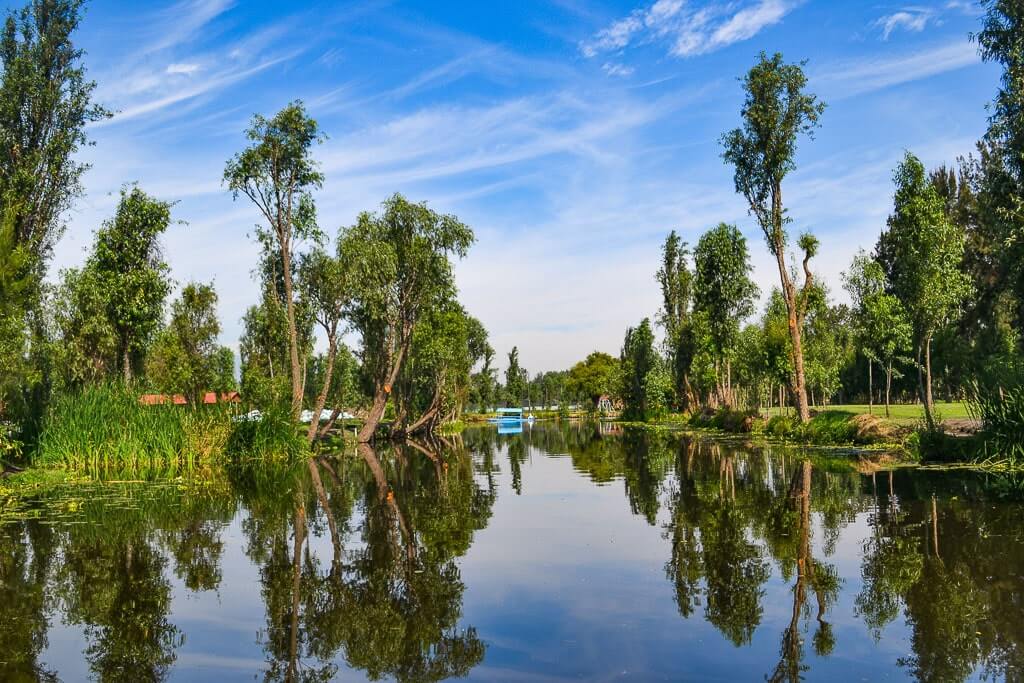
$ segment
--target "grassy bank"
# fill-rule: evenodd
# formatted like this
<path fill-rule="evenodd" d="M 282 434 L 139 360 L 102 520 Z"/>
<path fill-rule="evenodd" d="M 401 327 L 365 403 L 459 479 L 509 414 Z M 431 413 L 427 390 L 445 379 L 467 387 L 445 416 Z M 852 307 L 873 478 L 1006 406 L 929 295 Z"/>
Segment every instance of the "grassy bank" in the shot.
<path fill-rule="evenodd" d="M 287 457 L 301 453 L 305 443 L 289 419 L 271 412 L 258 421 L 235 421 L 231 410 L 224 406 L 208 406 L 142 405 L 133 389 L 116 384 L 85 388 L 80 392 L 58 396 L 47 413 L 42 434 L 32 459 L 33 466 L 71 469 L 166 470 L 244 457 Z"/>
<path fill-rule="evenodd" d="M 833 412 L 846 413 L 852 415 L 872 415 L 899 424 L 915 425 L 925 419 L 923 406 L 919 404 L 896 404 L 890 405 L 890 416 L 885 416 L 885 406 L 877 404 L 870 406 L 866 404 L 838 404 L 816 409 L 823 412 Z M 955 402 L 938 402 L 934 404 L 938 418 L 944 420 L 958 420 L 969 419 L 973 417 L 967 402 L 957 401 Z M 780 415 L 794 415 L 794 408 L 781 409 L 776 406 L 766 411 L 769 417 Z"/>

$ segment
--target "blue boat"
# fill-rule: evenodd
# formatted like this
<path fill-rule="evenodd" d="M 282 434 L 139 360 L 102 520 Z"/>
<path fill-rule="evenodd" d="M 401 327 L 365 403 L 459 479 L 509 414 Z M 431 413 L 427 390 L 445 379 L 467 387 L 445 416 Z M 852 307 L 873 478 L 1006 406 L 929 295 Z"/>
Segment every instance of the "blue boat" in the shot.
<path fill-rule="evenodd" d="M 532 415 L 524 418 L 522 408 L 498 408 L 496 417 L 489 419 L 489 422 L 500 425 L 520 425 L 524 422 L 533 422 L 534 418 Z"/>

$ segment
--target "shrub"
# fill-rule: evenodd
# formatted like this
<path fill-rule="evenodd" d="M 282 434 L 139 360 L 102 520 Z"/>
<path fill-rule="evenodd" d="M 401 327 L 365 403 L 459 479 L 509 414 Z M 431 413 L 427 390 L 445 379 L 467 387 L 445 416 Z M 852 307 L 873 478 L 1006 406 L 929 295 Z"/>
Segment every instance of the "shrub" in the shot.
<path fill-rule="evenodd" d="M 982 422 L 981 438 L 984 445 L 979 455 L 988 458 L 996 457 L 1017 463 L 1024 462 L 1024 381 L 1021 377 L 1022 372 L 1018 371 L 1007 376 L 1017 376 L 1008 388 L 1001 383 L 990 382 L 985 385 L 979 382 L 974 383 L 969 392 L 968 406 L 972 416 Z"/>

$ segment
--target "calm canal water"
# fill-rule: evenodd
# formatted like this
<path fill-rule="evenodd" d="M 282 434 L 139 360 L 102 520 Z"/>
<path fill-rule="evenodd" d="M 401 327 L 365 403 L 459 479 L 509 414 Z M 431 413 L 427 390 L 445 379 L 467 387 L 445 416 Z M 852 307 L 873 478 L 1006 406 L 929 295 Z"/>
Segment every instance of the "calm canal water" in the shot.
<path fill-rule="evenodd" d="M 254 467 L 163 483 L 112 482 L 48 496 L 0 527 L 0 680 L 369 680 L 436 681 L 457 676 L 482 681 L 813 680 L 1021 680 L 1024 672 L 1024 510 L 1019 480 L 961 472 L 906 471 L 864 475 L 781 447 L 693 440 L 675 434 L 613 433 L 610 427 L 538 425 L 520 435 L 479 428 L 443 442 L 358 452 L 288 468 Z"/>

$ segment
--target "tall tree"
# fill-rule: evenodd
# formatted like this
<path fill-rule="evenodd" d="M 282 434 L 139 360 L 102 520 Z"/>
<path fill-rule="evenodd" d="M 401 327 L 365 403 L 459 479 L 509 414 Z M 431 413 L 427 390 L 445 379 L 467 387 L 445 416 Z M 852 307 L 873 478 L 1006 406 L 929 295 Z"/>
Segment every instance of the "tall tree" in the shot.
<path fill-rule="evenodd" d="M 212 285 L 199 283 L 189 283 L 182 291 L 180 297 L 173 303 L 169 324 L 161 333 L 148 360 L 147 374 L 151 382 L 160 390 L 170 393 L 182 393 L 190 405 L 202 405 L 205 391 L 223 388 L 226 382 L 225 374 L 233 375 L 233 362 L 230 368 L 225 367 L 225 356 L 217 342 L 221 329 L 216 311 L 217 295 Z"/>
<path fill-rule="evenodd" d="M 941 327 L 954 321 L 972 290 L 970 279 L 962 269 L 965 240 L 963 230 L 954 225 L 946 215 L 941 197 L 926 176 L 924 167 L 914 155 L 908 152 L 894 174 L 895 193 L 893 212 L 887 220 L 887 229 L 879 237 L 875 256 L 884 269 L 891 293 L 899 299 L 912 321 L 917 356 L 920 396 L 925 408 L 926 420 L 930 428 L 935 427 L 932 387 L 931 348 L 933 336 Z"/>
<path fill-rule="evenodd" d="M 649 319 L 645 318 L 636 328 L 627 328 L 620 357 L 621 378 L 622 386 L 621 392 L 624 404 L 624 412 L 631 419 L 646 420 L 650 415 L 650 408 L 648 398 L 648 373 L 660 371 L 659 364 L 661 360 L 654 348 L 654 338 Z M 662 377 L 658 376 L 659 384 Z"/>
<path fill-rule="evenodd" d="M 662 264 L 655 275 L 661 289 L 663 302 L 658 321 L 665 331 L 665 344 L 673 370 L 675 394 L 680 407 L 687 408 L 692 392 L 689 379 L 690 363 L 693 355 L 688 332 L 693 283 L 693 276 L 687 262 L 690 250 L 673 229 L 667 237 L 662 247 Z"/>
<path fill-rule="evenodd" d="M 296 242 L 305 239 L 318 240 L 320 236 L 311 192 L 321 186 L 323 177 L 311 155 L 312 147 L 323 139 L 316 121 L 309 117 L 299 100 L 288 105 L 269 120 L 256 114 L 246 134 L 251 145 L 228 161 L 223 178 L 235 198 L 242 193 L 257 206 L 265 223 L 257 228 L 257 235 L 263 244 L 272 247 L 276 255 L 282 277 L 289 338 L 290 375 L 292 392 L 291 407 L 293 418 L 297 418 L 302 404 L 303 386 L 293 286 L 293 271 Z"/>
<path fill-rule="evenodd" d="M 0 40 L 0 196 L 5 207 L 12 208 L 16 243 L 27 246 L 40 273 L 45 261 L 63 230 L 62 215 L 81 192 L 81 176 L 89 166 L 75 159 L 77 151 L 89 144 L 85 131 L 87 124 L 110 115 L 92 101 L 95 83 L 88 80 L 82 62 L 83 52 L 74 46 L 71 38 L 81 20 L 82 0 L 33 0 L 19 11 L 9 11 Z"/>
<path fill-rule="evenodd" d="M 794 169 L 797 138 L 802 134 L 812 138 L 825 105 L 813 95 L 804 92 L 807 81 L 801 64 L 784 64 L 782 54 L 776 53 L 770 58 L 763 52 L 758 62 L 744 78 L 746 97 L 741 113 L 744 125 L 725 134 L 722 138 L 724 149 L 723 159 L 735 167 L 734 179 L 736 191 L 745 197 L 764 234 L 770 252 L 776 259 L 788 315 L 788 328 L 792 340 L 793 370 L 790 382 L 801 420 L 806 422 L 810 418 L 805 383 L 801 330 L 806 301 L 804 294 L 812 280 L 809 262 L 816 252 L 819 243 L 807 234 L 800 237 L 799 245 L 804 254 L 805 284 L 799 291 L 786 263 L 787 225 L 791 220 L 783 206 L 782 181 Z"/>
<path fill-rule="evenodd" d="M 741 324 L 753 311 L 753 305 L 759 289 L 750 278 L 751 267 L 745 238 L 734 225 L 721 223 L 702 235 L 694 251 L 694 310 L 706 313 L 711 338 L 716 354 L 716 364 L 719 368 L 717 385 L 720 400 L 728 405 L 732 405 L 731 364 L 730 357 L 737 344 Z"/>
<path fill-rule="evenodd" d="M 981 216 L 988 225 L 988 232 L 996 238 L 1000 277 L 1005 289 L 1013 291 L 1016 299 L 1016 321 L 1020 344 L 1024 345 L 1024 271 L 1020 264 L 1024 261 L 1024 8 L 1015 0 L 982 0 L 985 11 L 982 30 L 972 37 L 978 42 L 983 60 L 1000 64 L 1003 70 L 999 89 L 991 109 L 992 113 L 984 142 L 979 147 L 982 192 L 984 196 Z"/>
<path fill-rule="evenodd" d="M 474 239 L 472 230 L 453 215 L 439 214 L 423 203 L 415 204 L 397 193 L 383 203 L 381 213 L 362 212 L 354 226 L 344 231 L 340 239 L 340 255 L 352 269 L 353 324 L 363 341 L 363 365 L 371 378 L 374 388 L 371 408 L 358 437 L 361 442 L 367 442 L 373 438 L 410 347 L 417 324 L 426 313 L 441 302 L 454 297 L 455 287 L 450 256 L 464 257 Z"/>
<path fill-rule="evenodd" d="M 145 350 L 161 323 L 164 302 L 170 291 L 169 268 L 163 260 L 159 240 L 170 224 L 170 204 L 154 199 L 137 187 L 122 190 L 121 197 L 114 219 L 108 222 L 97 232 L 94 252 L 86 267 L 94 270 L 106 300 L 106 312 L 117 339 L 117 355 L 124 381 L 133 379 L 134 369 L 141 366 Z"/>
<path fill-rule="evenodd" d="M 520 366 L 519 361 L 519 354 L 517 346 L 514 346 L 508 354 L 508 365 L 505 372 L 505 387 L 507 395 L 507 401 L 516 407 L 522 407 L 527 391 L 526 383 L 527 371 Z"/>

